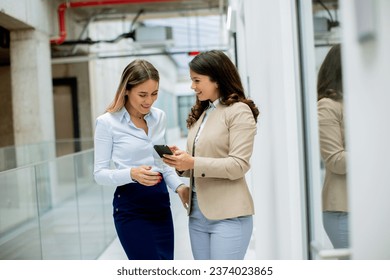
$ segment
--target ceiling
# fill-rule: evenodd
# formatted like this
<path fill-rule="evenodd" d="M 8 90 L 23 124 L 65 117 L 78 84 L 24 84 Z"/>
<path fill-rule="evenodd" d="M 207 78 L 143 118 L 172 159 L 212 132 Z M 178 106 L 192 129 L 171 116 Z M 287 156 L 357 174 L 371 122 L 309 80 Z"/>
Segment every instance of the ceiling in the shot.
<path fill-rule="evenodd" d="M 113 1 L 117 3 L 121 2 L 121 0 L 54 0 L 54 6 L 58 6 L 62 3 L 68 4 L 68 8 L 65 11 L 66 15 L 74 20 L 81 26 L 86 27 L 90 21 L 113 21 L 117 20 L 126 21 L 130 24 L 136 19 L 138 23 L 146 23 L 149 25 L 158 25 L 171 26 L 173 31 L 176 42 L 184 49 L 184 46 L 201 48 L 207 46 L 216 46 L 220 45 L 217 34 L 220 30 L 221 20 L 222 15 L 226 15 L 228 0 L 122 0 L 127 2 L 127 4 L 110 4 L 109 1 Z M 338 0 L 313 0 L 313 12 L 323 9 L 321 2 L 330 9 L 334 9 L 338 4 Z M 9 64 L 9 49 L 0 45 L 0 65 Z M 53 46 L 53 54 L 61 56 L 69 56 L 69 48 Z M 83 34 L 78 34 L 76 39 L 67 37 L 65 40 L 77 40 L 81 38 Z M 84 3 L 85 7 L 78 7 L 78 3 Z M 72 55 L 76 54 L 74 45 L 72 48 Z M 98 3 L 98 5 L 91 5 Z"/>
<path fill-rule="evenodd" d="M 103 0 L 99 1 L 91 0 L 55 0 L 55 5 L 67 4 L 65 11 L 66 15 L 65 19 L 70 18 L 75 21 L 81 26 L 86 27 L 90 21 L 113 21 L 118 20 L 132 22 L 137 16 L 137 22 L 148 22 L 152 25 L 161 24 L 161 20 L 165 20 L 166 25 L 171 25 L 173 29 L 177 28 L 179 34 L 184 32 L 179 30 L 184 28 L 179 24 L 186 18 L 187 24 L 186 29 L 188 33 L 199 34 L 206 32 L 215 31 L 216 23 L 220 22 L 215 20 L 215 16 L 219 16 L 226 13 L 228 0 L 128 0 Z M 0 45 L 0 65 L 9 65 L 9 49 Z M 58 56 L 69 56 L 69 48 L 61 47 L 52 45 L 54 53 Z M 82 33 L 76 38 L 71 38 L 67 37 L 65 41 L 81 39 Z M 190 17 L 198 19 L 192 21 L 191 26 L 187 25 Z M 199 25 L 199 20 L 203 21 L 203 18 L 207 18 L 204 24 Z M 110 4 L 110 2 L 114 1 L 116 4 Z M 174 17 L 179 20 L 173 21 Z M 85 6 L 79 6 L 80 3 Z M 192 41 L 187 38 L 186 41 Z M 196 39 L 191 40 L 196 42 Z"/>
<path fill-rule="evenodd" d="M 143 17 L 146 18 L 158 18 L 167 17 L 188 16 L 191 12 L 193 15 L 206 14 L 213 14 L 218 13 L 221 11 L 226 11 L 228 0 L 127 0 L 120 1 L 110 0 L 103 1 L 85 0 L 83 2 L 84 7 L 80 7 L 75 5 L 71 8 L 74 13 L 85 20 L 97 15 L 112 17 L 119 17 L 128 16 L 132 17 L 137 14 L 140 10 L 144 10 Z M 117 3 L 124 2 L 129 2 L 125 4 L 106 4 L 112 1 Z M 72 7 L 72 3 L 81 2 L 78 0 L 68 1 Z M 104 3 L 90 6 L 90 3 L 97 3 L 99 2 Z M 65 1 L 57 0 L 58 3 L 62 3 Z"/>

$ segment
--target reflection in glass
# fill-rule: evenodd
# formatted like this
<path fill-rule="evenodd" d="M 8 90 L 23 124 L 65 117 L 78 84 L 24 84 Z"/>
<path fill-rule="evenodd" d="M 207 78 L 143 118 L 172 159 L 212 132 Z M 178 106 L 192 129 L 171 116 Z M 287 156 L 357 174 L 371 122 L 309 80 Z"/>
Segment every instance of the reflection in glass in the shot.
<path fill-rule="evenodd" d="M 324 228 L 334 248 L 348 248 L 349 244 L 348 221 L 347 189 L 346 178 L 346 155 L 344 133 L 343 100 L 341 54 L 341 49 L 340 44 L 336 44 L 330 49 L 323 62 L 319 71 L 317 80 L 319 133 L 321 156 L 324 163 L 325 171 L 325 175 L 322 192 L 322 200 L 323 222 Z"/>

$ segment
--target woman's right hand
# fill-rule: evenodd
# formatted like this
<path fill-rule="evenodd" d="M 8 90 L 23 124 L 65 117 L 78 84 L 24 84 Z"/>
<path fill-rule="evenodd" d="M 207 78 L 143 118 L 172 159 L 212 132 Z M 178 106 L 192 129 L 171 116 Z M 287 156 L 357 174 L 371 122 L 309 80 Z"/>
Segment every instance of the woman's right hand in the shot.
<path fill-rule="evenodd" d="M 182 152 L 180 148 L 175 145 L 171 145 L 169 146 L 168 146 L 173 153 L 174 155 L 176 152 L 181 153 Z"/>
<path fill-rule="evenodd" d="M 164 163 L 165 163 L 170 166 L 175 168 L 178 171 L 184 171 L 195 168 L 194 167 L 194 157 L 193 157 L 186 152 L 182 150 L 178 149 L 175 149 L 175 150 L 170 147 L 173 151 L 175 155 L 164 155 L 162 159 Z"/>
<path fill-rule="evenodd" d="M 153 168 L 151 166 L 141 165 L 143 166 L 135 167 L 131 168 L 130 175 L 133 180 L 136 181 L 141 184 L 147 186 L 153 186 L 161 182 L 162 178 L 162 177 L 161 173 L 154 171 L 150 170 Z"/>

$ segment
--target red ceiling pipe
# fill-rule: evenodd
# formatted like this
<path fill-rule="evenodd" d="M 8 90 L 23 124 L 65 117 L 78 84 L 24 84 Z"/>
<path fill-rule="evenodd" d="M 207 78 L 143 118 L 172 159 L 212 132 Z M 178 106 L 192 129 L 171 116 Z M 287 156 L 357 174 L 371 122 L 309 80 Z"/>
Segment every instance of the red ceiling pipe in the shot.
<path fill-rule="evenodd" d="M 50 39 L 50 43 L 60 45 L 65 41 L 67 35 L 65 23 L 65 12 L 67 8 L 93 7 L 94 6 L 114 5 L 125 4 L 140 4 L 149 3 L 176 2 L 179 0 L 103 0 L 99 1 L 92 1 L 70 2 L 65 2 L 60 4 L 57 9 L 58 15 L 58 20 L 60 35 L 56 37 Z"/>

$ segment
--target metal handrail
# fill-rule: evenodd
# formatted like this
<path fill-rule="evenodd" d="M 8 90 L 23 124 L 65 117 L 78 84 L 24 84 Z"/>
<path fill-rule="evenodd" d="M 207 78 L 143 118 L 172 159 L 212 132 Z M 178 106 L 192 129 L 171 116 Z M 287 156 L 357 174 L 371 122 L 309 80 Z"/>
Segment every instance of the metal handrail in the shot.
<path fill-rule="evenodd" d="M 329 249 L 324 249 L 318 242 L 314 240 L 310 244 L 311 251 L 322 260 L 329 259 L 346 259 L 350 258 L 351 254 L 351 249 L 349 248 Z"/>

